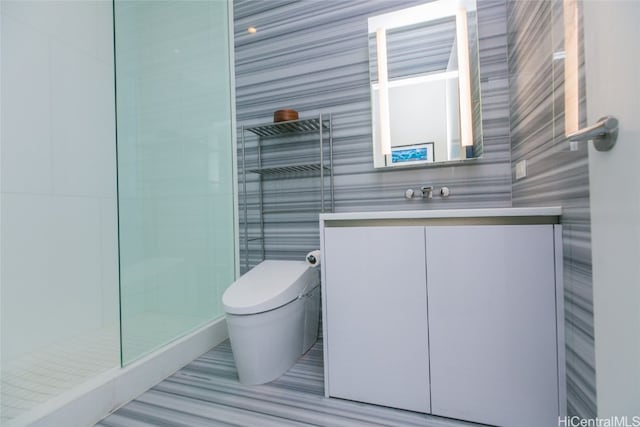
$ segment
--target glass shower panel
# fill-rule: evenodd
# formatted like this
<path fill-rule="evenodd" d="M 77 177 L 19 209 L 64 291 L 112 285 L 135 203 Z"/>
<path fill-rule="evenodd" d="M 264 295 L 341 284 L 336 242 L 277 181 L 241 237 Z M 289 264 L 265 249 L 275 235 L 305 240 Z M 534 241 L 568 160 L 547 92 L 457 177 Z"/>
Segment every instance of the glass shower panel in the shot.
<path fill-rule="evenodd" d="M 126 364 L 209 321 L 222 315 L 221 295 L 235 277 L 235 259 L 232 124 L 231 119 L 230 64 L 227 1 L 114 1 L 115 23 L 118 162 L 122 363 Z"/>

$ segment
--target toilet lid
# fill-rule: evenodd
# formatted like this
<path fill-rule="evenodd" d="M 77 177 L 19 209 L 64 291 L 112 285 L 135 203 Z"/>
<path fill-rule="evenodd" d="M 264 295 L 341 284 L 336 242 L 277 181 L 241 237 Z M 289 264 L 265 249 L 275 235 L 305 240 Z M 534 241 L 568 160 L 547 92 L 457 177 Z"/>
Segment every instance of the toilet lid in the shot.
<path fill-rule="evenodd" d="M 308 290 L 319 282 L 319 272 L 317 268 L 310 268 L 305 261 L 294 261 L 266 260 L 257 265 L 230 286 L 223 295 L 222 300 L 225 312 L 231 314 L 253 314 L 275 309 L 292 301 L 305 291 L 306 285 L 309 284 Z"/>

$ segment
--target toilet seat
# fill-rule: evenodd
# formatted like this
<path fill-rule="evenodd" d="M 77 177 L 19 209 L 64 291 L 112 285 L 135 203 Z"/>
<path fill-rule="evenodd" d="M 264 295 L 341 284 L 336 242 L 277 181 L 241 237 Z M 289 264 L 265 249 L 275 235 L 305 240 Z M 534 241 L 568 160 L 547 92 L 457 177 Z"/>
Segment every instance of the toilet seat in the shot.
<path fill-rule="evenodd" d="M 253 268 L 230 286 L 223 295 L 222 300 L 225 312 L 229 314 L 244 315 L 260 313 L 278 308 L 296 299 L 302 294 L 319 284 L 319 276 L 318 269 L 311 268 L 303 261 L 265 260 Z M 310 282 L 310 275 L 315 275 L 317 279 L 313 280 L 313 286 L 307 286 Z"/>

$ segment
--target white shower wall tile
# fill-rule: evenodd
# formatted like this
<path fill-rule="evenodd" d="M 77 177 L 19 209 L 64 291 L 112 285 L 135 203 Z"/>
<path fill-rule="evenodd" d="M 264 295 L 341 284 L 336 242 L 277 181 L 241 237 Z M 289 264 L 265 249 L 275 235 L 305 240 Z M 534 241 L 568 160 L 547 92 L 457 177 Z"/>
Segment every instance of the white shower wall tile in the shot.
<path fill-rule="evenodd" d="M 104 159 L 115 159 L 115 135 L 114 130 L 115 114 L 112 103 L 95 102 L 96 100 L 113 98 L 113 68 L 80 50 L 70 48 L 54 40 L 50 42 L 51 50 L 51 79 L 57 83 L 51 86 L 51 137 L 54 190 L 56 194 L 90 196 L 114 197 L 116 190 L 113 175 L 113 163 Z"/>
<path fill-rule="evenodd" d="M 119 319 L 119 310 L 114 310 L 114 307 L 118 307 L 119 301 L 119 289 L 117 285 L 119 281 L 118 274 L 119 265 L 118 261 L 117 218 L 117 202 L 115 196 L 111 198 L 103 198 L 99 199 L 100 209 L 100 273 L 101 280 L 100 285 L 100 300 L 101 306 L 100 310 L 102 326 L 106 326 L 116 324 Z"/>
<path fill-rule="evenodd" d="M 65 339 L 100 326 L 102 306 L 101 295 L 101 266 L 100 208 L 98 199 L 14 194 L 3 194 L 2 207 L 2 241 L 3 321 L 21 325 L 21 334 L 3 333 L 3 358 L 8 361 L 23 354 L 35 351 L 43 345 L 41 337 L 45 336 L 47 342 Z M 19 282 L 20 286 L 7 286 Z"/>
<path fill-rule="evenodd" d="M 113 61 L 113 34 L 112 22 L 105 18 L 111 16 L 112 1 L 108 0 L 93 0 L 89 2 L 79 2 L 72 0 L 35 0 L 26 2 L 21 0 L 3 0 L 3 14 L 27 25 L 48 39 L 55 40 L 63 44 L 108 63 Z"/>
<path fill-rule="evenodd" d="M 50 70 L 49 43 L 45 36 L 31 30 L 27 25 L 8 16 L 4 1 L 2 7 L 1 49 L 2 53 L 2 97 L 3 101 L 1 134 L 2 140 L 2 151 L 1 184 L 3 192 L 22 192 L 43 193 L 50 192 L 52 188 L 51 180 L 52 172 L 50 132 L 51 127 L 50 104 L 50 95 L 51 87 L 49 77 Z M 5 100 L 12 100 L 11 108 L 6 108 Z M 21 43 L 8 42 L 19 39 Z"/>

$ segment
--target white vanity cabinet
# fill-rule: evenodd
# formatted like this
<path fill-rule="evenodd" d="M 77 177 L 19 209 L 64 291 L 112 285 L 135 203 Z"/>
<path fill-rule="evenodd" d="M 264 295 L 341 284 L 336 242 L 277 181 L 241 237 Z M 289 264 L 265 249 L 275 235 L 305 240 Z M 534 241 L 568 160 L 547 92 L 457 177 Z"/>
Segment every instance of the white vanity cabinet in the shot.
<path fill-rule="evenodd" d="M 325 395 L 500 426 L 536 427 L 557 424 L 558 417 L 564 414 L 564 350 L 561 284 L 561 235 L 556 216 L 525 216 L 526 212 L 510 209 L 511 217 L 491 218 L 487 209 L 484 217 L 457 218 L 352 218 L 347 214 L 327 214 L 321 217 L 323 260 L 323 314 L 325 333 Z"/>
<path fill-rule="evenodd" d="M 328 382 L 331 396 L 422 412 L 430 412 L 427 313 L 427 300 L 424 235 L 424 227 L 348 227 L 325 229 L 324 240 L 325 287 L 324 297 L 326 301 L 326 336 L 330 341 L 326 349 L 328 358 Z"/>
<path fill-rule="evenodd" d="M 429 312 L 432 414 L 501 426 L 535 427 L 556 425 L 558 418 L 558 391 L 554 233 L 554 225 L 481 225 L 465 226 L 426 227 L 428 308 Z"/>

